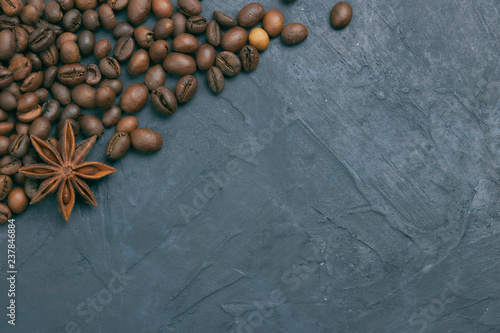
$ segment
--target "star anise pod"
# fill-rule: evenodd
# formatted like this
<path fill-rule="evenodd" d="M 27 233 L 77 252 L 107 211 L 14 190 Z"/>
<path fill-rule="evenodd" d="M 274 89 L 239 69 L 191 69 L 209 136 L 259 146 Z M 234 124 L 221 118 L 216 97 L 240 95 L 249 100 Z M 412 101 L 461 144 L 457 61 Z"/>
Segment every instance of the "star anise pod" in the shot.
<path fill-rule="evenodd" d="M 38 191 L 29 204 L 37 203 L 57 190 L 58 208 L 67 222 L 75 203 L 75 189 L 84 198 L 87 203 L 97 206 L 96 200 L 85 180 L 92 180 L 99 179 L 116 171 L 115 169 L 105 164 L 98 162 L 82 162 L 85 158 L 97 139 L 97 135 L 92 137 L 75 146 L 75 139 L 73 129 L 70 122 L 67 119 L 61 134 L 59 144 L 59 150 L 51 144 L 34 136 L 30 136 L 32 144 L 41 158 L 47 164 L 34 164 L 23 167 L 18 171 L 29 177 L 40 179 L 45 179 L 41 183 Z"/>

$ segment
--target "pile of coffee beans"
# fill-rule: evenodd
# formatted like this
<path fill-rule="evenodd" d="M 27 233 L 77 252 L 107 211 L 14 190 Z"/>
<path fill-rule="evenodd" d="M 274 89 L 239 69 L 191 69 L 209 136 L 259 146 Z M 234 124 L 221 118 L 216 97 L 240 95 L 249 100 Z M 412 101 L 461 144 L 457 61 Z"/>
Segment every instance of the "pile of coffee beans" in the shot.
<path fill-rule="evenodd" d="M 175 6 L 168 0 L 52 0 L 46 3 L 42 0 L 1 0 L 0 16 L 0 201 L 8 201 L 0 204 L 0 223 L 5 223 L 12 213 L 22 213 L 37 192 L 39 180 L 26 177 L 18 172 L 20 167 L 41 162 L 31 143 L 30 136 L 36 136 L 58 147 L 58 137 L 65 120 L 69 120 L 77 137 L 81 133 L 83 137 L 102 136 L 106 128 L 115 127 L 116 132 L 107 143 L 106 155 L 109 160 L 121 159 L 131 147 L 142 152 L 155 152 L 162 147 L 163 141 L 161 135 L 151 129 L 139 128 L 138 118 L 133 115 L 142 109 L 150 99 L 154 110 L 163 115 L 173 115 L 179 106 L 190 101 L 198 90 L 197 72 L 205 75 L 210 90 L 216 94 L 221 93 L 226 85 L 225 78 L 237 75 L 240 71 L 251 72 L 257 68 L 261 53 L 269 46 L 270 39 L 280 36 L 284 45 L 296 45 L 308 37 L 308 28 L 300 23 L 285 24 L 285 18 L 277 8 L 266 11 L 260 3 L 251 3 L 240 9 L 236 17 L 214 10 L 211 20 L 202 15 L 202 3 L 198 0 L 178 0 Z M 353 10 L 345 3 L 338 3 L 332 11 L 331 24 L 336 28 L 346 27 L 350 20 Z M 126 88 L 119 78 L 123 69 L 133 76 L 145 73 L 144 82 L 136 82 Z M 97 40 L 94 33 L 102 28 L 110 30 L 116 41 L 114 45 L 107 39 Z M 167 74 L 179 77 L 177 84 L 171 89 L 165 86 Z M 152 11 L 157 20 L 152 29 L 143 24 Z M 115 13 L 126 10 L 128 22 L 118 22 Z M 93 54 L 98 62 L 85 65 L 81 63 L 83 58 Z M 101 118 L 84 112 L 91 109 L 102 109 Z"/>

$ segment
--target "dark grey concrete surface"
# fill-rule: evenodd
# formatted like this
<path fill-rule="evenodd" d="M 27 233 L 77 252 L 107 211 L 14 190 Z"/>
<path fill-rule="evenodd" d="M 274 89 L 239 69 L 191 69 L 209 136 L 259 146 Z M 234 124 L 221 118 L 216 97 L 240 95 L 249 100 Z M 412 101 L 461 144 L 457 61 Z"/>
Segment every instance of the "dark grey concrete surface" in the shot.
<path fill-rule="evenodd" d="M 200 87 L 196 98 L 171 117 L 158 116 L 150 105 L 139 113 L 140 125 L 160 131 L 164 138 L 163 150 L 151 155 L 132 152 L 113 165 L 118 172 L 91 185 L 100 205 L 95 208 L 78 202 L 68 224 L 58 215 L 54 196 L 16 217 L 18 254 L 17 326 L 9 328 L 2 313 L 0 332 L 438 332 L 500 332 L 500 221 L 499 160 L 500 135 L 499 4 L 493 1 L 440 1 L 351 0 L 355 18 L 345 30 L 335 32 L 328 23 L 333 1 L 299 0 L 292 4 L 276 0 L 262 0 L 265 9 L 280 8 L 288 22 L 302 22 L 309 27 L 309 38 L 297 47 L 287 47 L 273 38 L 256 71 L 227 80 L 225 92 L 218 96 L 210 94 L 203 74 L 199 73 Z M 202 1 L 207 17 L 217 8 L 234 16 L 247 1 Z M 2 308 L 6 311 L 6 228 L 2 229 L 0 254 Z M 87 159 L 104 161 L 104 147 L 113 130 L 108 130 Z M 143 80 L 122 74 L 129 82 Z M 169 77 L 167 85 L 173 87 L 176 78 Z"/>

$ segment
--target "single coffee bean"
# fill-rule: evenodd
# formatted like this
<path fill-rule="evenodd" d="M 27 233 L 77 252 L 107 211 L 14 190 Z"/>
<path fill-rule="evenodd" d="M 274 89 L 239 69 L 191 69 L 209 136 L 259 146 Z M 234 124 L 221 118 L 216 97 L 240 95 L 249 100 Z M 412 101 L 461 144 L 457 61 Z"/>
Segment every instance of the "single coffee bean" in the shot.
<path fill-rule="evenodd" d="M 350 22 L 353 14 L 352 8 L 347 2 L 343 2 L 343 1 L 338 3 L 332 8 L 330 20 L 331 25 L 336 29 L 342 29 L 346 27 Z"/>
<path fill-rule="evenodd" d="M 77 120 L 81 115 L 81 107 L 75 104 L 69 104 L 64 108 L 60 114 L 59 118 L 60 122 L 64 122 L 62 121 L 66 119 L 70 119 Z"/>
<path fill-rule="evenodd" d="M 120 102 L 120 106 L 123 111 L 129 113 L 133 113 L 137 112 L 143 108 L 147 101 L 149 94 L 148 88 L 144 84 L 138 83 L 134 83 L 126 88 L 121 98 Z"/>
<path fill-rule="evenodd" d="M 140 26 L 135 29 L 134 34 L 135 41 L 136 41 L 138 45 L 142 48 L 147 49 L 153 44 L 154 40 L 154 34 L 152 30 L 145 26 Z"/>
<path fill-rule="evenodd" d="M 43 13 L 46 20 L 51 23 L 57 23 L 61 21 L 63 17 L 63 13 L 59 4 L 55 1 L 49 1 L 45 6 Z M 36 23 L 36 19 L 35 22 L 26 22 L 24 23 L 31 24 Z M 29 13 L 31 18 L 34 14 Z M 27 20 L 31 21 L 30 19 Z"/>
<path fill-rule="evenodd" d="M 258 51 L 257 48 L 251 45 L 246 45 L 241 49 L 240 53 L 240 57 L 242 65 L 243 70 L 247 72 L 250 72 L 256 69 L 258 65 L 260 56 Z"/>
<path fill-rule="evenodd" d="M 153 130 L 144 128 L 137 128 L 130 133 L 130 137 L 133 148 L 139 151 L 144 152 L 153 152 L 157 151 L 162 148 L 163 140 L 161 135 Z"/>
<path fill-rule="evenodd" d="M 127 16 L 129 21 L 132 25 L 137 26 L 146 20 L 146 19 L 150 13 L 152 4 L 151 5 L 151 0 L 129 0 L 127 11 Z"/>
<path fill-rule="evenodd" d="M 199 15 L 202 11 L 202 5 L 200 1 L 198 0 L 177 0 L 177 5 L 179 12 L 189 17 Z"/>
<path fill-rule="evenodd" d="M 120 80 L 116 79 L 106 79 L 99 84 L 99 87 L 110 86 L 114 91 L 116 95 L 117 96 L 118 96 L 122 93 L 123 89 L 123 84 Z"/>
<path fill-rule="evenodd" d="M 221 41 L 221 45 L 224 50 L 232 52 L 236 52 L 240 50 L 246 43 L 248 39 L 248 33 L 246 29 L 237 26 L 229 29 L 223 36 Z"/>
<path fill-rule="evenodd" d="M 130 134 L 131 132 L 137 128 L 138 128 L 138 118 L 132 115 L 131 115 L 123 117 L 117 124 L 116 127 L 116 132 L 125 132 Z"/>
<path fill-rule="evenodd" d="M 193 34 L 199 34 L 204 33 L 207 27 L 207 22 L 205 17 L 201 16 L 192 16 L 187 19 L 186 27 L 187 31 Z"/>
<path fill-rule="evenodd" d="M 2 156 L 8 154 L 8 147 L 10 143 L 11 139 L 3 135 L 0 135 L 0 155 Z"/>
<path fill-rule="evenodd" d="M 119 64 L 118 60 L 112 57 L 107 57 L 100 60 L 99 67 L 101 74 L 107 78 L 111 79 L 115 79 L 120 76 L 121 72 L 120 64 Z"/>
<path fill-rule="evenodd" d="M 47 119 L 43 117 L 42 117 L 35 119 L 31 124 L 29 128 L 29 133 L 30 137 L 31 135 L 39 138 L 43 140 L 46 140 L 49 136 L 51 129 L 51 122 Z"/>
<path fill-rule="evenodd" d="M 71 95 L 73 102 L 78 105 L 82 108 L 92 109 L 96 107 L 95 100 L 95 89 L 92 87 L 84 83 L 83 83 L 73 88 Z"/>
<path fill-rule="evenodd" d="M 173 12 L 173 7 L 170 0 L 153 0 L 152 3 L 152 9 L 155 16 L 159 19 L 169 18 L 172 16 Z"/>
<path fill-rule="evenodd" d="M 7 68 L 3 67 L 4 68 L 0 68 L 0 89 L 6 88 L 8 86 L 12 83 L 13 83 L 14 80 L 12 71 Z"/>
<path fill-rule="evenodd" d="M 56 0 L 60 5 L 62 10 L 64 11 L 68 11 L 71 10 L 74 6 L 74 0 Z"/>
<path fill-rule="evenodd" d="M 263 25 L 263 29 L 267 32 L 270 37 L 274 37 L 278 36 L 281 32 L 283 28 L 284 24 L 284 17 L 282 13 L 282 12 L 277 9 L 270 9 L 264 16 L 262 24 Z"/>
<path fill-rule="evenodd" d="M 114 38 L 118 39 L 122 37 L 132 37 L 134 32 L 134 27 L 128 23 L 126 22 L 118 22 L 115 26 L 112 33 L 114 37 Z"/>
<path fill-rule="evenodd" d="M 113 105 L 112 107 L 104 111 L 102 115 L 102 122 L 105 127 L 110 127 L 116 125 L 121 118 L 122 114 L 122 112 L 121 108 L 117 105 Z"/>
<path fill-rule="evenodd" d="M 78 31 L 80 28 L 82 24 L 82 16 L 81 12 L 77 9 L 71 9 L 63 15 L 63 17 L 61 23 L 65 31 L 74 32 Z"/>
<path fill-rule="evenodd" d="M 15 158 L 22 158 L 27 153 L 30 146 L 30 140 L 27 134 L 18 134 L 12 139 L 8 148 L 8 150 L 9 154 Z"/>
<path fill-rule="evenodd" d="M 70 104 L 71 102 L 71 94 L 69 89 L 65 86 L 58 82 L 54 82 L 52 86 L 51 87 L 51 91 L 52 95 L 60 104 L 64 106 Z"/>
<path fill-rule="evenodd" d="M 99 13 L 96 11 L 92 9 L 88 9 L 83 12 L 82 17 L 82 23 L 85 28 L 91 31 L 97 31 L 100 27 Z"/>
<path fill-rule="evenodd" d="M 60 104 L 57 100 L 53 99 L 48 99 L 50 100 L 45 101 L 42 106 L 42 117 L 46 119 L 51 123 L 55 122 L 59 117 L 61 113 L 61 109 Z"/>
<path fill-rule="evenodd" d="M 157 87 L 162 86 L 165 84 L 166 80 L 166 74 L 162 66 L 163 65 L 158 64 L 157 65 L 151 66 L 147 71 L 145 75 L 144 82 L 147 87 L 150 91 L 155 89 Z"/>
<path fill-rule="evenodd" d="M 206 70 L 210 69 L 213 65 L 214 64 L 217 53 L 215 49 L 212 45 L 208 44 L 202 44 L 198 49 L 195 57 L 198 68 L 198 69 L 203 71 Z"/>
<path fill-rule="evenodd" d="M 36 90 L 41 87 L 43 80 L 43 73 L 40 71 L 29 74 L 28 76 L 23 82 L 20 87 L 20 91 L 24 93 L 28 92 L 32 92 Z"/>
<path fill-rule="evenodd" d="M 167 87 L 163 86 L 159 86 L 153 90 L 151 94 L 151 98 L 152 104 L 155 110 L 162 114 L 167 115 L 175 113 L 177 106 L 177 101 L 175 96 L 173 92 Z"/>
<path fill-rule="evenodd" d="M 55 45 L 53 43 L 48 49 L 40 53 L 40 58 L 44 66 L 47 67 L 53 66 L 57 64 L 59 60 L 59 53 Z"/>
<path fill-rule="evenodd" d="M 162 63 L 166 57 L 169 51 L 170 47 L 169 43 L 167 41 L 163 40 L 156 40 L 149 49 L 149 55 L 151 60 L 155 63 Z"/>
<path fill-rule="evenodd" d="M 216 47 L 220 46 L 222 38 L 222 32 L 219 24 L 214 20 L 213 20 L 207 25 L 206 34 L 207 42 L 211 45 L 215 47 Z"/>
<path fill-rule="evenodd" d="M 0 122 L 0 135 L 3 135 L 8 133 L 14 130 L 14 126 L 15 126 L 13 122 L 7 121 L 3 121 L 5 122 Z"/>
<path fill-rule="evenodd" d="M 251 30 L 251 31 L 248 38 L 249 43 L 255 47 L 258 51 L 263 51 L 268 47 L 269 43 L 269 37 L 267 33 L 264 29 L 260 28 L 255 28 Z"/>
<path fill-rule="evenodd" d="M 97 0 L 75 0 L 75 5 L 80 11 L 84 11 L 88 9 L 93 9 L 97 7 Z"/>
<path fill-rule="evenodd" d="M 77 63 L 81 61 L 80 49 L 79 47 L 75 42 L 71 41 L 67 41 L 61 46 L 60 51 L 60 59 L 62 63 L 67 64 Z"/>
<path fill-rule="evenodd" d="M 89 84 L 90 85 L 94 85 L 98 84 L 101 80 L 101 74 L 97 65 L 93 64 L 88 64 L 86 70 L 87 68 L 87 75 L 86 73 L 85 83 Z"/>
<path fill-rule="evenodd" d="M 34 198 L 38 192 L 39 186 L 39 180 L 34 178 L 28 178 L 25 183 L 24 186 L 24 190 L 26 195 L 30 200 Z"/>
<path fill-rule="evenodd" d="M 64 127 L 66 122 L 69 121 L 71 126 L 72 126 L 75 138 L 79 135 L 80 130 L 80 126 L 78 122 L 72 119 L 67 119 L 64 121 L 59 122 L 56 128 L 56 134 L 57 138 L 60 138 L 60 136 Z M 54 145 L 58 143 L 57 142 L 56 140 L 54 144 L 53 142 L 54 147 L 57 147 Z M 46 141 L 49 141 L 50 137 L 49 139 Z"/>
<path fill-rule="evenodd" d="M 32 52 L 28 52 L 27 54 L 26 52 L 26 57 L 31 61 L 32 65 L 32 70 L 35 71 L 39 71 L 41 70 L 43 65 L 38 55 Z"/>
<path fill-rule="evenodd" d="M 0 109 L 2 109 L 7 112 L 11 112 L 15 110 L 16 109 L 18 104 L 17 99 L 14 94 L 9 91 L 5 90 L 1 92 L 0 93 Z"/>
<path fill-rule="evenodd" d="M 104 126 L 101 121 L 100 119 L 95 116 L 90 114 L 85 114 L 87 115 L 84 115 L 79 119 L 80 129 L 82 133 L 85 137 L 91 137 L 95 135 L 99 137 L 101 137 L 104 132 Z"/>
<path fill-rule="evenodd" d="M 111 8 L 115 11 L 120 11 L 126 8 L 129 2 L 129 0 L 107 0 L 107 4 L 111 6 Z"/>
<path fill-rule="evenodd" d="M 10 155 L 7 155 L 0 159 L 0 174 L 9 175 L 9 176 L 15 174 L 19 169 L 22 165 L 22 164 L 21 160 L 15 158 Z"/>
<path fill-rule="evenodd" d="M 0 201 L 3 201 L 8 195 L 12 189 L 13 183 L 12 178 L 6 175 L 0 175 Z"/>
<path fill-rule="evenodd" d="M 20 14 L 21 21 L 26 24 L 35 24 L 42 16 L 45 11 L 45 5 L 42 10 L 42 8 L 37 8 L 37 7 L 33 5 L 28 3 L 26 6 L 24 6 Z M 50 23 L 54 23 L 56 22 L 52 22 Z M 46 19 L 48 20 L 47 16 Z"/>
<path fill-rule="evenodd" d="M 69 32 L 65 32 L 63 33 L 57 37 L 56 42 L 56 47 L 59 49 L 61 49 L 63 43 L 70 41 L 77 42 L 78 38 L 78 37 L 75 33 Z"/>
<path fill-rule="evenodd" d="M 22 134 L 28 134 L 30 125 L 25 123 L 19 122 L 18 121 L 15 125 L 15 130 L 17 133 L 17 135 Z M 15 135 L 14 133 L 12 136 L 12 139 L 14 139 Z"/>
<path fill-rule="evenodd" d="M 22 56 L 17 58 L 11 62 L 8 69 L 12 71 L 12 76 L 13 74 L 14 81 L 24 80 L 31 72 L 32 70 L 32 66 L 31 61 L 27 58 Z"/>
<path fill-rule="evenodd" d="M 47 89 L 43 88 L 38 88 L 40 89 L 36 89 L 34 92 L 39 98 L 40 99 L 40 103 L 44 103 L 48 98 L 49 97 L 49 93 Z"/>
<path fill-rule="evenodd" d="M 17 214 L 19 214 L 23 212 L 26 208 L 28 204 L 28 199 L 24 193 L 24 189 L 20 187 L 17 187 L 12 189 L 8 196 L 8 206 L 12 212 L 12 213 Z"/>
<path fill-rule="evenodd" d="M 125 132 L 116 132 L 110 139 L 106 148 L 106 157 L 112 160 L 116 160 L 122 158 L 127 152 L 131 146 L 131 142 L 129 134 Z"/>
<path fill-rule="evenodd" d="M 42 114 L 42 109 L 39 103 L 39 98 L 34 92 L 30 92 L 23 95 L 19 98 L 18 103 L 16 115 L 19 120 L 27 123 L 31 122 Z"/>
<path fill-rule="evenodd" d="M 164 18 L 155 23 L 153 30 L 154 36 L 154 38 L 158 40 L 161 39 L 168 39 L 172 34 L 174 30 L 174 23 L 172 19 L 168 18 Z"/>
<path fill-rule="evenodd" d="M 308 35 L 308 31 L 307 27 L 300 23 L 290 23 L 284 27 L 281 33 L 281 39 L 285 45 L 294 45 L 299 43 L 306 39 Z"/>
<path fill-rule="evenodd" d="M 186 26 L 187 20 L 185 16 L 183 14 L 179 13 L 175 13 L 171 18 L 173 22 L 174 26 L 173 34 L 172 34 L 174 37 L 178 35 L 186 32 Z"/>
<path fill-rule="evenodd" d="M 23 52 L 27 49 L 28 43 L 28 34 L 25 29 L 21 27 L 17 27 L 13 29 L 13 30 L 16 42 L 16 52 Z"/>
<path fill-rule="evenodd" d="M 194 96 L 197 90 L 198 86 L 198 80 L 194 76 L 190 75 L 186 75 L 180 79 L 177 83 L 175 87 L 174 93 L 176 98 L 179 103 L 186 103 L 191 100 Z"/>
<path fill-rule="evenodd" d="M 238 14 L 237 19 L 240 26 L 244 28 L 249 28 L 254 26 L 258 24 L 263 18 L 265 14 L 265 9 L 261 4 L 257 3 L 250 3 L 242 8 Z"/>
<path fill-rule="evenodd" d="M 85 66 L 79 63 L 75 63 L 73 64 L 67 64 L 60 67 L 58 71 L 57 77 L 59 81 L 63 84 L 71 86 L 75 86 L 85 81 L 87 72 Z"/>
<path fill-rule="evenodd" d="M 113 10 L 111 6 L 106 3 L 104 3 L 99 6 L 98 10 L 100 22 L 101 22 L 102 26 L 106 29 L 112 30 L 116 25 L 116 18 Z"/>
<path fill-rule="evenodd" d="M 163 67 L 168 73 L 179 76 L 183 76 L 187 75 L 194 74 L 196 70 L 196 61 L 191 56 L 184 54 L 175 52 L 167 55 L 163 63 Z"/>
<path fill-rule="evenodd" d="M 128 64 L 127 69 L 128 73 L 133 76 L 135 76 L 143 73 L 149 68 L 150 60 L 149 55 L 147 51 L 143 49 L 140 49 L 134 53 L 131 58 Z"/>
<path fill-rule="evenodd" d="M 12 0 L 6 1 L 8 0 L 2 0 L 1 3 L 1 8 L 3 12 L 4 13 L 10 16 L 18 16 L 23 8 L 24 2 L 25 1 L 17 0 Z"/>
<path fill-rule="evenodd" d="M 233 53 L 228 51 L 224 51 L 219 53 L 219 54 L 216 58 L 216 66 L 219 67 L 224 75 L 230 77 L 234 76 L 241 71 L 241 62 L 239 58 Z"/>
<path fill-rule="evenodd" d="M 132 37 L 124 36 L 125 37 L 120 37 L 116 43 L 113 51 L 113 55 L 118 61 L 122 62 L 127 60 L 131 57 L 134 52 L 135 48 L 135 43 L 133 38 Z"/>
<path fill-rule="evenodd" d="M 85 56 L 91 54 L 93 51 L 96 43 L 96 39 L 94 33 L 88 30 L 83 30 L 78 37 L 78 44 L 81 54 Z"/>
<path fill-rule="evenodd" d="M 0 14 L 0 31 L 7 29 L 11 30 L 20 25 L 20 21 L 19 18 L 15 17 L 11 17 L 4 14 Z"/>
<path fill-rule="evenodd" d="M 0 224 L 3 224 L 8 222 L 12 215 L 12 213 L 10 209 L 7 205 L 0 203 Z"/>
<path fill-rule="evenodd" d="M 224 27 L 230 28 L 236 26 L 238 23 L 235 19 L 230 16 L 219 11 L 214 11 L 213 14 L 214 19 L 216 20 L 218 24 Z"/>
<path fill-rule="evenodd" d="M 111 44 L 109 40 L 103 39 L 102 39 L 95 44 L 94 49 L 94 54 L 97 59 L 102 59 L 104 58 L 110 53 L 111 49 Z"/>
<path fill-rule="evenodd" d="M 51 66 L 47 68 L 46 68 L 44 72 L 43 82 L 42 83 L 42 87 L 46 88 L 50 88 L 55 80 L 56 76 L 57 78 L 57 73 L 58 69 L 57 66 Z"/>
<path fill-rule="evenodd" d="M 172 42 L 172 47 L 173 51 L 177 52 L 186 53 L 191 53 L 195 52 L 198 48 L 199 47 L 199 43 L 196 37 L 192 35 L 187 33 L 183 33 L 175 37 Z"/>
<path fill-rule="evenodd" d="M 104 87 L 99 87 L 95 92 L 95 103 L 98 108 L 107 109 L 114 105 L 116 99 L 116 95 L 113 89 L 109 86 L 102 86 Z"/>

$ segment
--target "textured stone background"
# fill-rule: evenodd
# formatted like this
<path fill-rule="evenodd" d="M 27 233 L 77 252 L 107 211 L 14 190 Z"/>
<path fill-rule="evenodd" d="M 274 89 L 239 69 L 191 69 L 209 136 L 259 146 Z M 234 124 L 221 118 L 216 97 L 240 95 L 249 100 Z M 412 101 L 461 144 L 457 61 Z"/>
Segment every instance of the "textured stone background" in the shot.
<path fill-rule="evenodd" d="M 334 1 L 299 0 L 292 4 L 276 0 L 262 0 L 266 9 L 280 8 L 289 22 L 301 22 L 309 26 L 309 38 L 297 47 L 286 47 L 276 38 L 262 55 L 258 70 L 229 79 L 221 96 L 210 95 L 203 75 L 199 73 L 200 87 L 195 99 L 170 117 L 157 116 L 150 105 L 139 113 L 140 125 L 163 133 L 165 147 L 153 156 L 132 152 L 114 164 L 118 172 L 91 186 L 100 204 L 97 208 L 78 203 L 68 224 L 58 215 L 54 196 L 17 217 L 18 273 L 18 324 L 14 330 L 7 326 L 4 313 L 0 325 L 1 332 L 236 332 L 500 332 L 500 231 L 498 178 L 500 118 L 499 24 L 498 3 L 491 1 L 441 1 L 351 0 L 355 15 L 350 25 L 343 31 L 334 31 L 327 20 Z M 216 8 L 235 16 L 247 1 L 202 1 L 208 18 Z M 6 306 L 6 228 L 2 228 L 0 266 L 2 307 Z M 104 148 L 113 131 L 108 130 L 88 159 L 104 161 Z M 171 77 L 166 84 L 173 88 L 176 79 Z M 124 73 L 122 79 L 141 81 Z"/>

